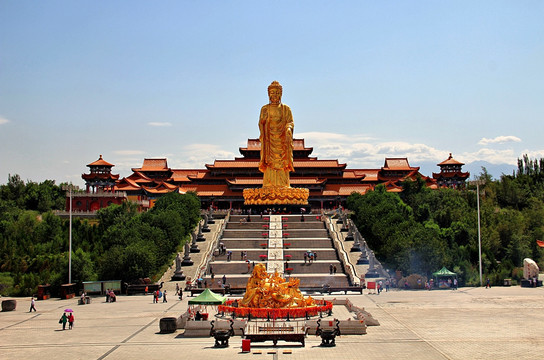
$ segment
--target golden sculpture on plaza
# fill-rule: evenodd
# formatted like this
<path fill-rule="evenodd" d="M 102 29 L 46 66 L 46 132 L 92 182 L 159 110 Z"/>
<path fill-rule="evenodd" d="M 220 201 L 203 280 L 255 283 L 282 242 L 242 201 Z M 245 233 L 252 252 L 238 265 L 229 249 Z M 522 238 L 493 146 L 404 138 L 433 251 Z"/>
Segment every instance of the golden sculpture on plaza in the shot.
<path fill-rule="evenodd" d="M 276 308 L 299 307 L 307 307 L 316 306 L 314 299 L 310 297 L 304 298 L 299 288 L 300 279 L 291 278 L 287 282 L 283 277 L 279 276 L 277 272 L 273 274 L 268 274 L 263 264 L 256 264 L 252 274 L 246 286 L 246 292 L 243 298 L 239 303 L 240 306 L 251 308 Z"/>
<path fill-rule="evenodd" d="M 244 189 L 243 193 L 246 205 L 293 204 L 307 204 L 309 193 L 308 189 L 290 187 L 289 173 L 294 171 L 293 160 L 293 134 L 294 124 L 291 109 L 286 105 L 281 103 L 282 87 L 277 81 L 273 81 L 268 88 L 269 104 L 263 106 L 260 113 L 259 122 L 261 148 L 259 169 L 263 174 L 263 187 L 255 189 Z"/>

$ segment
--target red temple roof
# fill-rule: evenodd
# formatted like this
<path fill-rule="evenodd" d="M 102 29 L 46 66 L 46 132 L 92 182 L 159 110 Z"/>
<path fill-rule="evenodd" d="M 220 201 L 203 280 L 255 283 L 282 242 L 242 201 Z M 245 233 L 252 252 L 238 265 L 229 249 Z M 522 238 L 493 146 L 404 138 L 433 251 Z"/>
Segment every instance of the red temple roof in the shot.
<path fill-rule="evenodd" d="M 119 179 L 119 174 L 103 173 L 91 173 L 89 174 L 82 174 L 82 178 L 85 180 L 92 180 L 96 179 L 105 180 L 115 180 Z"/>
<path fill-rule="evenodd" d="M 323 196 L 350 196 L 353 192 L 363 194 L 372 189 L 372 186 L 368 184 L 352 185 L 332 184 L 327 185 L 323 191 Z"/>
<path fill-rule="evenodd" d="M 245 177 L 239 177 L 234 179 L 227 179 L 227 183 L 234 185 L 261 185 L 263 182 L 262 176 L 261 178 Z M 305 184 L 323 184 L 327 179 L 319 179 L 316 177 L 291 177 L 290 180 L 290 184 L 294 184 L 298 185 Z"/>
<path fill-rule="evenodd" d="M 420 169 L 418 168 L 414 168 L 410 167 L 409 163 L 407 158 L 387 158 L 386 157 L 384 166 L 381 168 L 384 170 L 407 170 Z"/>
<path fill-rule="evenodd" d="M 465 165 L 465 164 L 458 161 L 454 159 L 453 160 L 452 153 L 450 153 L 448 159 L 445 160 L 438 164 L 437 164 L 438 166 L 447 165 Z"/>
<path fill-rule="evenodd" d="M 128 178 L 124 178 L 118 182 L 115 187 L 115 190 L 124 191 L 135 191 L 140 190 L 140 185 L 139 185 L 134 181 Z"/>
<path fill-rule="evenodd" d="M 206 170 L 186 169 L 172 169 L 172 174 L 169 180 L 176 182 L 191 182 L 190 178 L 198 177 L 202 173 L 206 172 Z"/>
<path fill-rule="evenodd" d="M 95 161 L 87 165 L 88 167 L 99 166 L 101 166 L 112 167 L 116 165 L 114 165 L 104 160 L 103 161 L 102 155 L 100 155 L 98 160 Z"/>
<path fill-rule="evenodd" d="M 159 182 L 157 186 L 153 187 L 142 186 L 142 187 L 145 191 L 153 194 L 168 193 L 177 190 L 179 190 L 179 187 L 165 182 Z"/>
<path fill-rule="evenodd" d="M 134 168 L 131 170 L 136 171 L 169 171 L 169 169 L 167 163 L 167 158 L 163 158 L 149 159 L 145 158 L 143 164 L 141 168 Z"/>

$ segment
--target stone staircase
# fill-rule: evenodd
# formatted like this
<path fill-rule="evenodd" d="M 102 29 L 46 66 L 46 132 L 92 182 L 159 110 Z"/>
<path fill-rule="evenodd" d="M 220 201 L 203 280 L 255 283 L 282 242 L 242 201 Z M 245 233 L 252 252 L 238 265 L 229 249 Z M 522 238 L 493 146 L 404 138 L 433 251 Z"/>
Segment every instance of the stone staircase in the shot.
<path fill-rule="evenodd" d="M 300 285 L 301 289 L 320 288 L 325 284 L 334 287 L 348 287 L 350 283 L 323 222 L 319 216 L 311 215 L 251 215 L 231 215 L 219 242 L 226 248 L 226 252 L 221 255 L 217 249 L 209 264 L 203 279 L 212 289 L 220 287 L 224 276 L 232 288 L 241 288 L 245 286 L 255 264 L 261 263 L 266 266 L 269 273 L 276 271 L 286 277 L 292 276 L 300 279 Z M 316 254 L 316 258 L 313 262 L 305 261 L 304 254 L 309 252 Z M 337 270 L 335 274 L 330 274 L 331 266 Z"/>

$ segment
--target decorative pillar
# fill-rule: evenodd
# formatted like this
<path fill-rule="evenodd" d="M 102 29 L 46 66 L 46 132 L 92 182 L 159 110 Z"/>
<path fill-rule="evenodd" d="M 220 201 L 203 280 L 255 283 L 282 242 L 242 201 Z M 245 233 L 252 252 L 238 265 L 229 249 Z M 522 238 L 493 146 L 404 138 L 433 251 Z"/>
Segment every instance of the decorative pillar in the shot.
<path fill-rule="evenodd" d="M 181 266 L 191 266 L 194 264 L 190 256 L 190 250 L 189 245 L 187 242 L 185 245 L 185 249 L 183 261 L 182 260 Z"/>
<path fill-rule="evenodd" d="M 352 220 L 350 219 L 348 219 L 347 222 L 348 233 L 344 239 L 346 241 L 353 241 L 354 239 L 353 233 L 353 229 L 354 225 Z"/>
<path fill-rule="evenodd" d="M 202 228 L 202 232 L 209 232 L 211 231 L 208 225 L 208 215 L 206 214 L 204 214 L 204 224 Z"/>
<path fill-rule="evenodd" d="M 202 233 L 203 229 L 202 228 L 202 223 L 200 220 L 199 224 L 198 229 L 199 227 L 197 238 L 196 236 L 196 241 L 201 242 L 205 241 L 205 238 Z"/>
<path fill-rule="evenodd" d="M 190 248 L 190 252 L 193 253 L 199 253 L 200 251 L 197 244 L 196 243 L 196 239 L 197 237 L 194 231 L 192 231 L 191 234 L 192 239 L 192 243 Z"/>
<path fill-rule="evenodd" d="M 183 274 L 183 270 L 181 270 L 182 262 L 181 254 L 179 253 L 178 253 L 175 261 L 176 267 L 174 274 L 171 279 L 173 281 L 181 280 L 185 280 L 186 276 Z"/>

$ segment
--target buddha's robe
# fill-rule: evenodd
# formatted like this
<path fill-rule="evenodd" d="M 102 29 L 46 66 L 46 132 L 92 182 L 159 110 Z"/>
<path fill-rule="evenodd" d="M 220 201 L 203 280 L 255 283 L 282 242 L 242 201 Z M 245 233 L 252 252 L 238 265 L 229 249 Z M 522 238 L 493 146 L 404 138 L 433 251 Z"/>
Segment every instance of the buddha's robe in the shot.
<path fill-rule="evenodd" d="M 290 187 L 289 172 L 294 171 L 293 162 L 293 130 L 294 126 L 293 117 L 290 109 L 287 105 L 279 103 L 278 105 L 268 104 L 262 107 L 259 122 L 261 149 L 259 170 L 264 173 L 263 182 L 263 187 L 277 186 L 282 187 Z"/>

